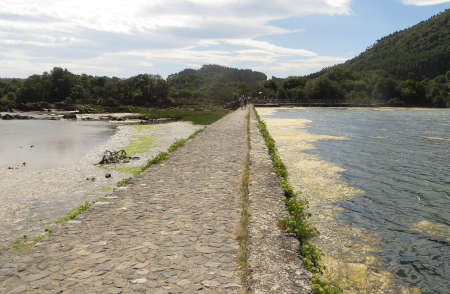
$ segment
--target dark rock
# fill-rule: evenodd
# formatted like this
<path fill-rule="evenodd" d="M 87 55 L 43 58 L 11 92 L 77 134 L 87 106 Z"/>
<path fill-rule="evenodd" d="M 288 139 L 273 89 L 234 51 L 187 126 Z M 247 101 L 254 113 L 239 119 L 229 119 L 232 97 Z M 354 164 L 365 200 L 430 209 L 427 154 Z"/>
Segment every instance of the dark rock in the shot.
<path fill-rule="evenodd" d="M 105 178 L 111 178 L 111 173 L 107 173 L 105 176 Z"/>
<path fill-rule="evenodd" d="M 32 119 L 34 118 L 30 116 L 18 115 L 14 115 L 6 114 L 2 116 L 0 114 L 1 119 L 6 120 L 27 120 Z"/>
<path fill-rule="evenodd" d="M 65 114 L 64 114 L 62 118 L 65 119 L 77 119 L 77 117 L 75 113 L 67 113 Z"/>

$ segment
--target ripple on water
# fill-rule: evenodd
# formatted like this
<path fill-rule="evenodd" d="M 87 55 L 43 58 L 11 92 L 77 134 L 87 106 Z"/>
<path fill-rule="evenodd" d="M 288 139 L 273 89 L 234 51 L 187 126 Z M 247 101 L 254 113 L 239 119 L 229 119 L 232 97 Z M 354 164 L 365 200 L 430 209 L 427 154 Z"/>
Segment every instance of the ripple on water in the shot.
<path fill-rule="evenodd" d="M 279 119 L 271 117 L 275 109 L 261 108 L 257 111 L 262 115 L 272 136 L 275 140 L 281 157 L 288 170 L 290 182 L 310 201 L 311 220 L 321 233 L 313 242 L 325 253 L 323 260 L 326 267 L 323 277 L 328 280 L 339 285 L 348 293 L 408 293 L 415 294 L 421 292 L 416 288 L 409 288 L 395 284 L 393 274 L 386 270 L 387 266 L 375 256 L 380 252 L 381 236 L 366 229 L 341 221 L 339 216 L 345 212 L 345 206 L 336 205 L 344 200 L 350 201 L 354 197 L 364 197 L 365 192 L 360 189 L 350 186 L 341 178 L 345 170 L 339 166 L 321 159 L 318 155 L 307 153 L 307 151 L 316 149 L 314 143 L 323 140 L 349 140 L 348 136 L 340 136 L 318 135 L 307 132 L 306 127 L 312 121 L 304 119 Z"/>

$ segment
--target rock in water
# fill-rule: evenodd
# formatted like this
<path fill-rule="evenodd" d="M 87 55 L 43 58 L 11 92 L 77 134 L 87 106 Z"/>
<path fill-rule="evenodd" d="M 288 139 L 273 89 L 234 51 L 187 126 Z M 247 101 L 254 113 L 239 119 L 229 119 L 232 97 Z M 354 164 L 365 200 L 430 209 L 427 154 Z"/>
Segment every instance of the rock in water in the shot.
<path fill-rule="evenodd" d="M 63 115 L 63 119 L 75 119 L 76 121 L 77 117 L 75 113 L 67 113 Z"/>

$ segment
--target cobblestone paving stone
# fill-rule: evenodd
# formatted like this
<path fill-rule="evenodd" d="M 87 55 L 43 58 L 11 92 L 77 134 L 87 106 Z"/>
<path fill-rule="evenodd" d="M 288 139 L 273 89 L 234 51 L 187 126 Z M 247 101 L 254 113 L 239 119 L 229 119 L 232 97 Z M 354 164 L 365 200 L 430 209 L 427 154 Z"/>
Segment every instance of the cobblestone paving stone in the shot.
<path fill-rule="evenodd" d="M 133 180 L 125 187 L 117 189 L 74 220 L 67 223 L 33 248 L 22 252 L 9 251 L 0 256 L 0 293 L 115 293 L 239 293 L 241 289 L 237 259 L 238 243 L 233 238 L 240 218 L 239 189 L 244 158 L 247 152 L 245 118 L 247 111 L 238 110 L 212 125 L 172 154 L 168 160 L 152 167 Z"/>
<path fill-rule="evenodd" d="M 263 138 L 258 129 L 255 115 L 252 111 L 250 124 L 251 142 L 249 196 L 249 238 L 248 243 L 249 259 L 248 263 L 249 271 L 249 286 L 254 294 L 265 293 L 312 293 L 311 286 L 311 274 L 303 266 L 298 254 L 299 244 L 297 239 L 281 231 L 277 226 L 278 220 L 287 214 L 284 202 L 284 196 L 279 179 L 276 175 Z"/>

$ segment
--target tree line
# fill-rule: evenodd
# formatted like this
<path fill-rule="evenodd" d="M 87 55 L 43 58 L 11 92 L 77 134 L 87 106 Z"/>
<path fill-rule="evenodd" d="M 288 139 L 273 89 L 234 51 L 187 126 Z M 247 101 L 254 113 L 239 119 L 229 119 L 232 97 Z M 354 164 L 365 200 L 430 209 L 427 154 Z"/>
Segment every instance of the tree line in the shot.
<path fill-rule="evenodd" d="M 264 96 L 304 104 L 318 104 L 337 105 L 341 104 L 358 105 L 381 105 L 406 106 L 450 107 L 450 71 L 430 79 L 419 81 L 410 79 L 400 80 L 383 70 L 367 71 L 357 71 L 341 67 L 335 67 L 314 78 L 298 77 L 291 77 L 284 79 L 273 78 L 264 84 Z"/>
<path fill-rule="evenodd" d="M 53 107 L 65 109 L 69 109 L 86 105 L 98 105 L 112 108 L 127 105 L 150 107 L 162 107 L 182 105 L 216 105 L 233 107 L 234 101 L 238 95 L 242 94 L 248 86 L 267 80 L 266 74 L 249 70 L 244 70 L 214 65 L 206 65 L 198 70 L 188 69 L 176 74 L 170 75 L 167 80 L 158 75 L 142 74 L 125 79 L 114 77 L 102 77 L 83 74 L 79 75 L 74 74 L 66 69 L 56 67 L 51 70 L 40 75 L 33 75 L 25 79 L 0 79 L 0 110 L 16 109 L 29 110 L 36 110 Z"/>
<path fill-rule="evenodd" d="M 162 107 L 182 105 L 217 105 L 229 108 L 235 107 L 239 96 L 248 95 L 259 101 L 268 97 L 308 104 L 315 103 L 333 105 L 345 104 L 354 105 L 374 105 L 450 107 L 450 25 L 450 8 L 443 12 L 406 30 L 394 33 L 381 39 L 354 59 L 307 76 L 282 79 L 274 77 L 268 80 L 266 74 L 248 69 L 238 69 L 216 65 L 205 65 L 198 69 L 186 69 L 164 79 L 158 75 L 142 74 L 125 79 L 114 77 L 100 77 L 83 74 L 79 75 L 74 74 L 65 69 L 57 67 L 40 75 L 33 75 L 25 79 L 0 79 L 0 110 L 7 110 L 12 108 L 28 110 L 54 107 L 67 109 L 84 105 L 98 105 L 110 107 L 125 105 L 152 107 Z"/>
<path fill-rule="evenodd" d="M 142 74 L 126 79 L 121 79 L 114 77 L 100 77 L 83 74 L 79 75 L 74 74 L 65 69 L 56 67 L 49 72 L 45 72 L 41 75 L 33 75 L 23 80 L 17 79 L 0 80 L 0 107 L 4 108 L 35 109 L 40 109 L 55 105 L 62 108 L 78 104 L 86 104 L 110 106 L 128 105 L 145 106 L 162 106 L 167 103 L 168 91 L 168 86 L 166 81 L 158 75 Z"/>

